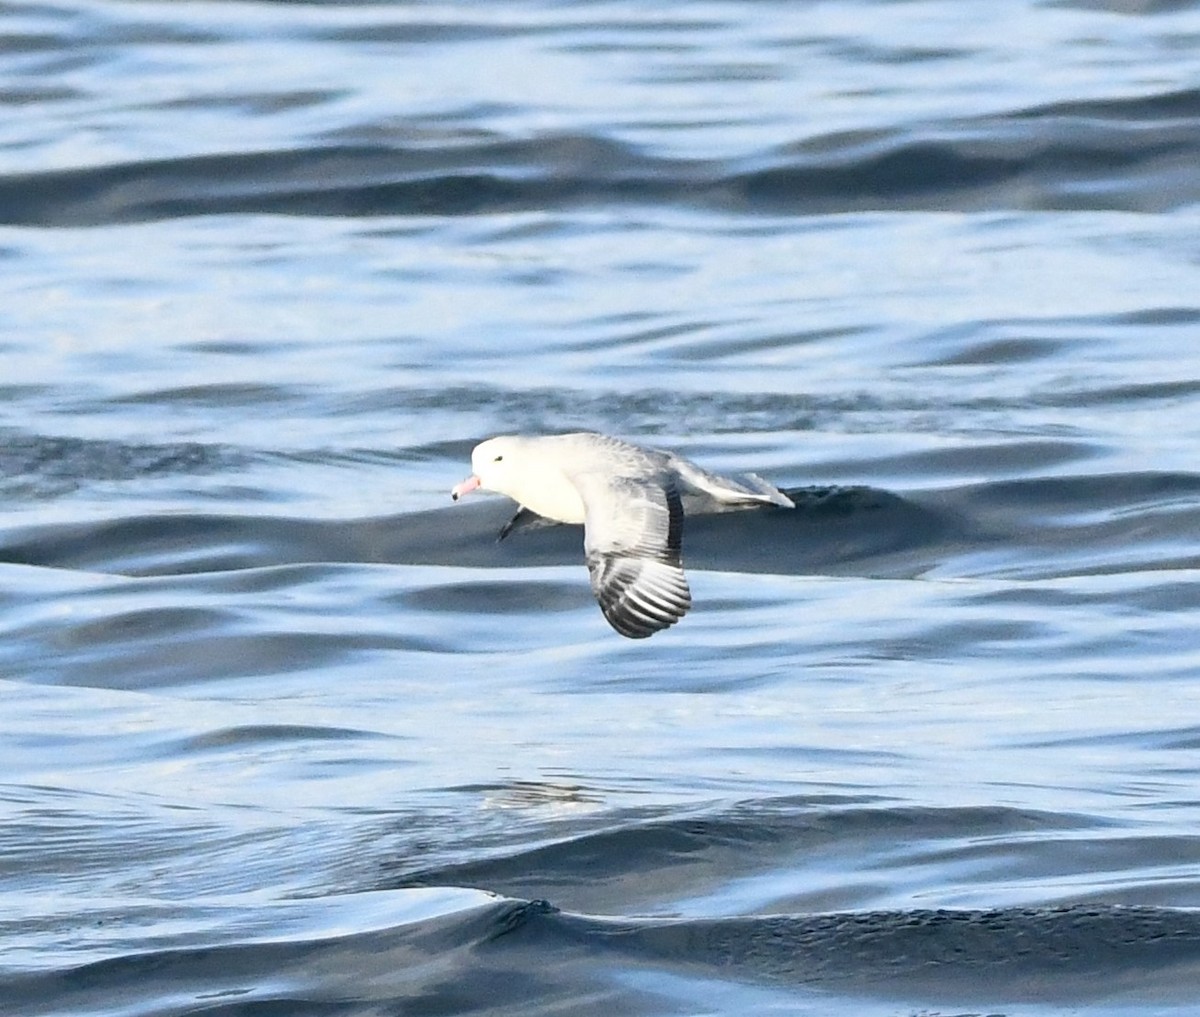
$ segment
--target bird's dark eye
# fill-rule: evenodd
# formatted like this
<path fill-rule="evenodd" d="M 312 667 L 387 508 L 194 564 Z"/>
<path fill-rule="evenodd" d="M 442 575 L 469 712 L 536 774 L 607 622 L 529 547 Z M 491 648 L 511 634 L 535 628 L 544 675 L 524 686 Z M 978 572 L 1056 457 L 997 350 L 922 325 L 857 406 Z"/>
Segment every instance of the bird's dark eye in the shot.
<path fill-rule="evenodd" d="M 502 461 L 503 459 L 503 455 L 497 455 L 493 460 L 494 463 L 498 463 Z"/>

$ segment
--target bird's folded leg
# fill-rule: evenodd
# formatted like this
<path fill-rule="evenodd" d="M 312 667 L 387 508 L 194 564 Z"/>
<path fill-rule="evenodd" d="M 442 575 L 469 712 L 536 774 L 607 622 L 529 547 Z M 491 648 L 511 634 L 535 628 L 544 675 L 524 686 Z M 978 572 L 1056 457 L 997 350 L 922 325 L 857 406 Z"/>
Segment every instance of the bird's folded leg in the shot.
<path fill-rule="evenodd" d="M 497 537 L 497 541 L 502 541 L 513 532 L 524 529 L 532 529 L 560 525 L 555 521 L 544 517 L 522 506 L 506 524 L 500 530 Z"/>
<path fill-rule="evenodd" d="M 530 521 L 531 518 L 536 518 L 536 514 L 521 506 L 516 512 L 500 530 L 497 537 L 497 542 L 503 541 L 515 529 L 520 527 Z"/>

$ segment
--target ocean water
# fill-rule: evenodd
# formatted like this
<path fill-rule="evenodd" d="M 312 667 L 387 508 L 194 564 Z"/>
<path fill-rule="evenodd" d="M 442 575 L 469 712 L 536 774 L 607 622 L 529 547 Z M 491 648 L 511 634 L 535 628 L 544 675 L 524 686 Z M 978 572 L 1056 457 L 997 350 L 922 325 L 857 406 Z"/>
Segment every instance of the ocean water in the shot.
<path fill-rule="evenodd" d="M 252 1017 L 412 1014 L 1188 1015 L 1200 1005 L 1200 4 L 1149 0 L 493 3 L 54 0 L 0 3 L 0 1014 Z M 793 493 L 799 507 L 689 518 L 683 549 L 696 604 L 680 625 L 641 642 L 614 634 L 592 601 L 577 528 L 527 528 L 495 540 L 513 507 L 501 497 L 448 498 L 483 436 L 592 429 L 679 451 L 716 472 L 756 471 Z"/>

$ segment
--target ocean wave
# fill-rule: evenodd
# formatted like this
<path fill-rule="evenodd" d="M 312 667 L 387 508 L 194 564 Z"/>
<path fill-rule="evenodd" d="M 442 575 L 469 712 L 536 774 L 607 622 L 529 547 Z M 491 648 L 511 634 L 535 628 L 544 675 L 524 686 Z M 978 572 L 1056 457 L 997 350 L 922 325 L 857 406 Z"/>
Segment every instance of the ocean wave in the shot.
<path fill-rule="evenodd" d="M 422 1007 L 423 1012 L 498 1013 L 513 1005 L 557 1013 L 569 1000 L 626 999 L 637 994 L 624 976 L 614 979 L 613 960 L 619 958 L 623 970 L 653 973 L 662 993 L 670 977 L 831 991 L 854 997 L 899 1000 L 916 997 L 935 1004 L 1053 1003 L 1061 1005 L 1119 999 L 1178 1006 L 1192 1003 L 1200 989 L 1200 912 L 1173 908 L 1096 906 L 853 912 L 696 920 L 604 918 L 560 911 L 549 902 L 505 899 L 482 902 L 478 896 L 446 911 L 389 926 L 380 921 L 378 901 L 362 904 L 366 928 L 357 928 L 352 908 L 339 908 L 344 923 L 338 929 L 244 939 L 208 935 L 199 945 L 165 945 L 49 972 L 10 976 L 0 983 L 0 1002 L 12 1013 L 97 1012 L 135 994 L 142 1012 L 232 1015 L 282 1010 L 295 1015 L 344 1015 L 386 1006 Z M 277 904 L 248 919 L 261 923 L 284 910 Z M 390 895 L 402 914 L 403 896 Z"/>
<path fill-rule="evenodd" d="M 802 215 L 917 209 L 949 211 L 1110 209 L 1158 213 L 1200 200 L 1200 180 L 1192 169 L 1200 160 L 1200 89 L 1100 101 L 1061 103 L 960 120 L 802 139 L 770 150 L 722 160 L 670 158 L 601 135 L 547 134 L 529 137 L 445 137 L 441 145 L 407 140 L 402 131 L 384 141 L 378 128 L 362 131 L 370 143 L 355 142 L 352 128 L 340 132 L 342 140 L 284 150 L 241 151 L 0 176 L 0 224 L 81 227 L 219 214 L 273 214 L 319 216 L 456 216 L 538 209 L 666 204 L 759 213 Z"/>

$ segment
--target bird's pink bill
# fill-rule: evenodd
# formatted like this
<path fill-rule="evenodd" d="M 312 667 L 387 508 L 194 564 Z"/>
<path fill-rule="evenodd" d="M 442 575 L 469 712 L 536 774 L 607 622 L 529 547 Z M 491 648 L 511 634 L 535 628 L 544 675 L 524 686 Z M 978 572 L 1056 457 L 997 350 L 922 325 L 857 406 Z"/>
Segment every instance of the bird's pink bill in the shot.
<path fill-rule="evenodd" d="M 479 488 L 481 483 L 480 478 L 473 474 L 452 488 L 451 493 L 452 500 L 456 501 L 462 496 Z"/>

